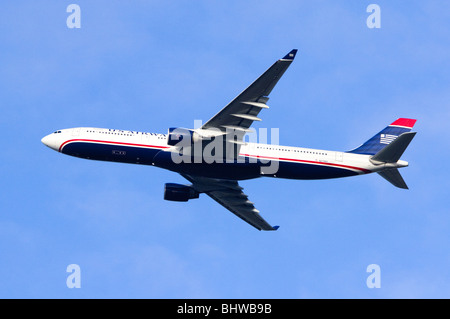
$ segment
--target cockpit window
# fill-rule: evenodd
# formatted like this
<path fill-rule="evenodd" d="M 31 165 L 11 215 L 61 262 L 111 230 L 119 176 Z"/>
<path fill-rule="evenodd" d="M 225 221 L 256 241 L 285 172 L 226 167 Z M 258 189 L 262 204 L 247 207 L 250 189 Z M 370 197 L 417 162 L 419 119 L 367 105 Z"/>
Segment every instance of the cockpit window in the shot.
<path fill-rule="evenodd" d="M 55 131 L 54 134 L 59 133 L 61 133 L 61 131 Z"/>

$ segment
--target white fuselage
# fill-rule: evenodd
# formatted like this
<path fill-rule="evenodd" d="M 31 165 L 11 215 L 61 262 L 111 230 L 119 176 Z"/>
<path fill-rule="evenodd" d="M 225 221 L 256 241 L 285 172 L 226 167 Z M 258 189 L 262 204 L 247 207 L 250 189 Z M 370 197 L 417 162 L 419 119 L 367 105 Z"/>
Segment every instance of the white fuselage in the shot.
<path fill-rule="evenodd" d="M 389 167 L 402 167 L 408 165 L 404 161 L 394 164 L 386 164 L 376 165 L 371 162 L 369 155 L 365 155 L 334 151 L 268 144 L 250 143 L 243 144 L 240 148 L 239 156 L 241 163 L 221 163 L 208 164 L 201 161 L 177 166 L 170 162 L 169 154 L 177 151 L 176 147 L 167 144 L 167 135 L 163 134 L 111 129 L 83 127 L 60 130 L 43 138 L 42 142 L 54 150 L 70 155 L 89 159 L 152 165 L 184 173 L 192 171 L 197 172 L 205 172 L 205 176 L 212 177 L 217 174 L 217 178 L 244 179 L 265 176 L 299 179 L 317 179 L 341 177 L 371 173 L 379 171 Z M 247 164 L 248 171 L 264 162 L 277 163 L 276 170 L 267 174 L 262 170 L 258 173 L 247 174 L 242 172 Z"/>

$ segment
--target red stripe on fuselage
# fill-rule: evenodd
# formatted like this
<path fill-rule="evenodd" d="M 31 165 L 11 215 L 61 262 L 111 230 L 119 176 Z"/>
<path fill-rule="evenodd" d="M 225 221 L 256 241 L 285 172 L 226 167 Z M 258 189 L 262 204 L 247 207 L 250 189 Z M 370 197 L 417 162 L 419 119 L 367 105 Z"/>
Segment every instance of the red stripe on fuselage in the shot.
<path fill-rule="evenodd" d="M 318 164 L 328 166 L 332 166 L 349 169 L 358 170 L 363 172 L 364 173 L 371 173 L 371 171 L 366 169 L 353 166 L 346 165 L 333 163 L 328 163 L 313 161 L 308 160 L 304 160 L 288 158 L 281 158 L 265 156 L 256 155 L 244 154 L 239 154 L 243 156 L 262 158 L 265 159 L 273 159 L 283 161 L 291 161 L 310 164 Z"/>
<path fill-rule="evenodd" d="M 154 148 L 165 149 L 170 147 L 164 146 L 151 145 L 143 144 L 127 143 L 123 142 L 107 141 L 101 140 L 81 139 L 70 139 L 72 140 L 68 140 L 61 144 L 62 145 L 58 148 L 60 153 L 62 149 L 66 144 L 73 142 L 87 142 L 100 143 L 111 144 L 128 146 L 139 147 L 143 147 Z"/>
<path fill-rule="evenodd" d="M 337 167 L 349 169 L 358 170 L 364 173 L 371 173 L 371 171 L 366 169 L 353 166 L 346 165 L 333 163 L 328 163 L 306 160 L 295 159 L 289 158 L 281 158 L 265 156 L 245 154 L 238 154 L 242 156 L 261 158 L 266 159 L 280 160 L 283 161 L 292 161 L 301 163 L 316 164 L 328 166 L 332 166 Z M 72 142 L 86 142 L 101 143 L 119 145 L 138 147 L 156 148 L 161 149 L 166 149 L 171 147 L 165 146 L 150 145 L 144 144 L 140 144 L 120 142 L 99 140 L 83 139 L 72 139 L 68 140 L 61 144 L 59 151 L 60 152 L 65 145 Z"/>

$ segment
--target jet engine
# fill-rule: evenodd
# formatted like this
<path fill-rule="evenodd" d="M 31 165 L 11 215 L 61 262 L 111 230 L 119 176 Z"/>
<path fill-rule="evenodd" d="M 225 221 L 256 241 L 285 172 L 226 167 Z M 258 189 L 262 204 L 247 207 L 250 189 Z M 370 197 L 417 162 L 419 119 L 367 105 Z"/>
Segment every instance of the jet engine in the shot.
<path fill-rule="evenodd" d="M 168 139 L 167 144 L 173 146 L 177 145 L 178 143 L 182 142 L 182 144 L 178 144 L 184 146 L 191 145 L 194 140 L 194 132 L 191 130 L 183 128 L 169 128 L 168 131 Z"/>
<path fill-rule="evenodd" d="M 167 183 L 165 184 L 164 195 L 164 199 L 170 201 L 174 201 L 185 202 L 189 200 L 190 199 L 199 198 L 199 192 L 196 191 L 192 186 L 173 183 Z"/>
<path fill-rule="evenodd" d="M 184 147 L 192 146 L 192 144 L 197 143 L 202 143 L 206 142 L 207 143 L 211 141 L 219 136 L 223 136 L 224 134 L 223 132 L 217 129 L 195 129 L 195 130 L 183 128 L 168 128 L 168 139 L 167 144 L 173 146 L 177 145 Z"/>

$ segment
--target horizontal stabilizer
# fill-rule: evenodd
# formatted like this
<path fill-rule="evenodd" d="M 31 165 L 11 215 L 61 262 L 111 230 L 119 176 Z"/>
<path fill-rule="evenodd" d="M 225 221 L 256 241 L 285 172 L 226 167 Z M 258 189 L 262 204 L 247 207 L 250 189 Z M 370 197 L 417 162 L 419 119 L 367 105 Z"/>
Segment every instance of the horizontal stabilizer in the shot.
<path fill-rule="evenodd" d="M 405 132 L 399 136 L 382 149 L 379 152 L 372 156 L 370 160 L 375 163 L 396 163 L 400 158 L 414 137 L 417 132 Z"/>
<path fill-rule="evenodd" d="M 405 189 L 409 189 L 405 182 L 403 178 L 397 168 L 391 168 L 393 169 L 388 169 L 377 173 L 379 174 L 379 175 L 395 186 L 399 188 Z"/>

